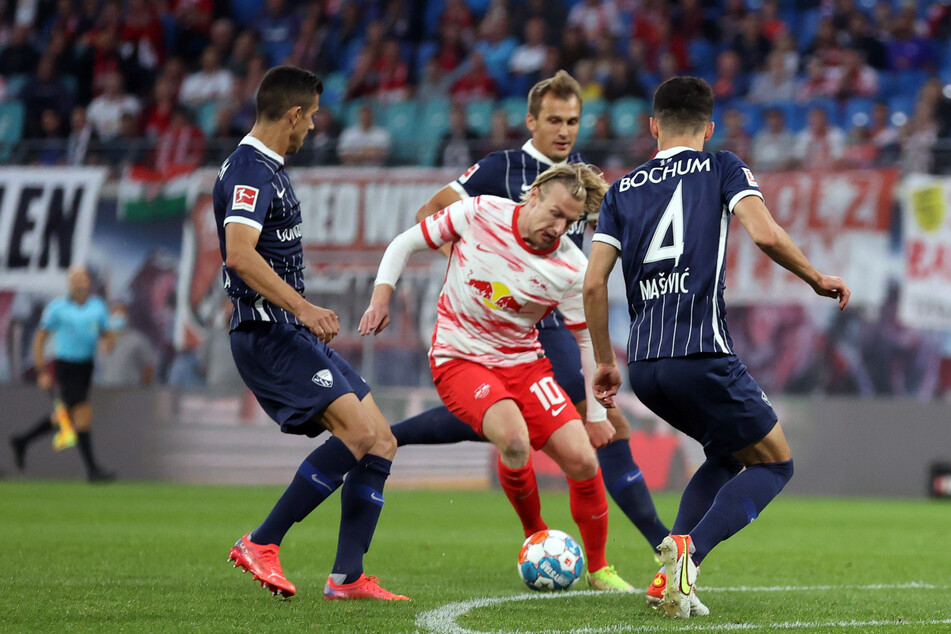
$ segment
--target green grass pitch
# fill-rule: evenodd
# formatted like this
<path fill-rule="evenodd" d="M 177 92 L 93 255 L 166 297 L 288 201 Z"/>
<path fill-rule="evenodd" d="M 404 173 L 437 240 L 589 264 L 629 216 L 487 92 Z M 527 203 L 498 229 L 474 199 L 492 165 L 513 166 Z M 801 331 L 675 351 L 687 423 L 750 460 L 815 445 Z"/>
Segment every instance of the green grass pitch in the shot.
<path fill-rule="evenodd" d="M 932 501 L 806 499 L 780 496 L 757 521 L 717 549 L 703 562 L 699 594 L 712 611 L 711 616 L 672 623 L 645 605 L 643 595 L 591 594 L 583 582 L 570 592 L 548 596 L 528 591 L 518 579 L 515 562 L 522 539 L 517 519 L 500 491 L 390 491 L 366 566 L 389 589 L 412 596 L 412 603 L 324 602 L 321 591 L 334 557 L 339 504 L 336 496 L 291 530 L 281 550 L 285 573 L 298 586 L 298 595 L 287 602 L 276 599 L 226 562 L 231 543 L 258 523 L 282 490 L 278 487 L 225 487 L 132 483 L 97 486 L 69 482 L 0 480 L 0 526 L 4 544 L 0 564 L 0 632 L 549 632 L 783 631 L 804 632 L 951 632 L 951 504 Z M 609 559 L 638 589 L 645 588 L 656 570 L 644 540 L 612 505 Z M 550 525 L 576 535 L 565 493 L 543 493 L 543 510 Z M 657 500 L 662 517 L 672 519 L 678 498 L 662 494 Z"/>

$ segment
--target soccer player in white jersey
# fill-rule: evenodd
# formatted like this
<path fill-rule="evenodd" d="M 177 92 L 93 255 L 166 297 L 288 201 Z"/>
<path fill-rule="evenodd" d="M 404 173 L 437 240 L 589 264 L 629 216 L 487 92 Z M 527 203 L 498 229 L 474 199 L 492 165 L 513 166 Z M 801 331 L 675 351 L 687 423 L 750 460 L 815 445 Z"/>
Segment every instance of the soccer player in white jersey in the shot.
<path fill-rule="evenodd" d="M 577 137 L 582 109 L 581 86 L 564 70 L 535 84 L 529 92 L 525 122 L 532 137 L 520 147 L 488 154 L 435 194 L 417 212 L 418 223 L 457 201 L 477 196 L 494 195 L 518 202 L 540 174 L 554 165 L 586 162 L 573 148 Z M 631 427 L 620 409 L 613 409 L 607 415 L 613 429 L 602 438 L 593 439 L 607 490 L 619 507 L 655 550 L 669 531 L 659 517 L 640 469 L 634 460 L 630 445 Z M 551 363 L 556 381 L 566 392 L 581 414 L 584 414 L 585 389 L 578 346 L 566 327 L 559 312 L 555 309 L 536 324 L 540 344 Z M 452 443 L 480 439 L 472 430 L 444 407 L 437 407 L 395 424 L 392 429 L 399 445 Z M 497 468 L 501 486 L 535 486 L 535 473 L 525 473 L 526 483 L 500 463 Z M 567 228 L 565 236 L 581 249 L 588 218 L 583 216 Z M 615 577 L 604 575 L 591 578 L 594 588 L 633 591 L 632 587 L 617 587 Z M 448 255 L 448 246 L 441 249 Z M 525 526 L 527 535 L 532 527 Z"/>
<path fill-rule="evenodd" d="M 713 92 L 705 80 L 680 76 L 664 82 L 655 92 L 650 126 L 659 150 L 655 157 L 614 183 L 603 200 L 584 286 L 584 304 L 598 364 L 593 388 L 601 404 L 611 408 L 622 380 L 608 333 L 608 275 L 621 257 L 631 321 L 628 356 L 632 389 L 642 402 L 670 424 L 703 444 L 706 460 L 686 486 L 672 532 L 660 545 L 664 568 L 650 588 L 665 587 L 659 600 L 669 618 L 681 618 L 710 613 L 697 599 L 694 587 L 700 562 L 716 546 L 755 519 L 793 476 L 793 460 L 781 427 L 767 397 L 732 350 L 723 301 L 726 244 L 731 214 L 736 216 L 754 241 L 770 258 L 808 283 L 818 295 L 837 299 L 841 310 L 847 305 L 851 293 L 842 279 L 819 273 L 769 213 L 752 171 L 731 152 L 704 153 L 703 146 L 713 133 Z"/>
<path fill-rule="evenodd" d="M 532 471 L 531 449 L 546 451 L 568 477 L 572 517 L 578 525 L 587 555 L 588 575 L 617 577 L 618 585 L 627 585 L 605 559 L 609 509 L 592 439 L 613 432 L 604 410 L 588 387 L 586 424 L 563 388 L 555 381 L 551 364 L 539 344 L 535 323 L 557 308 L 579 344 L 587 385 L 593 377 L 594 362 L 583 313 L 581 291 L 586 259 L 578 247 L 561 236 L 585 213 L 594 214 L 608 185 L 594 169 L 582 164 L 567 164 L 550 168 L 535 179 L 521 204 L 496 196 L 480 196 L 456 202 L 393 239 L 382 259 L 370 304 L 359 325 L 361 335 L 376 334 L 389 324 L 389 300 L 411 253 L 452 244 L 446 280 L 439 298 L 437 322 L 429 355 L 435 386 L 445 405 L 480 436 L 496 444 L 505 467 L 517 475 Z M 542 520 L 537 487 L 522 477 L 523 484 L 505 489 L 528 534 L 546 528 Z"/>

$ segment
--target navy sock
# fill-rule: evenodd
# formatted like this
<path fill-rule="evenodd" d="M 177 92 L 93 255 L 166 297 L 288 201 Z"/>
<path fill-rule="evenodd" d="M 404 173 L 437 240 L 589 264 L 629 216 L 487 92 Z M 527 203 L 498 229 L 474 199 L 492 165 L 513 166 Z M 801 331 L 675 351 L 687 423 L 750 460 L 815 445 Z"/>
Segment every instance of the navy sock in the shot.
<path fill-rule="evenodd" d="M 466 441 L 485 441 L 468 425 L 459 419 L 444 406 L 440 406 L 426 411 L 393 425 L 391 430 L 397 440 L 398 446 L 422 444 L 451 444 Z"/>
<path fill-rule="evenodd" d="M 772 499 L 782 490 L 793 474 L 793 460 L 782 462 L 752 465 L 728 482 L 717 494 L 712 506 L 690 535 L 696 548 L 693 559 L 699 565 L 702 560 L 716 545 L 734 534 L 753 521 Z"/>
<path fill-rule="evenodd" d="M 336 557 L 331 574 L 346 575 L 342 583 L 351 583 L 357 580 L 363 572 L 363 556 L 368 550 L 384 503 L 383 490 L 386 480 L 390 473 L 391 461 L 368 453 L 348 475 L 341 491 L 341 517 Z"/>
<path fill-rule="evenodd" d="M 685 488 L 681 500 L 678 512 L 671 533 L 677 535 L 690 534 L 711 507 L 717 494 L 724 485 L 743 470 L 743 464 L 734 457 L 728 455 L 720 457 L 708 458 L 697 470 Z"/>
<path fill-rule="evenodd" d="M 668 529 L 660 519 L 642 474 L 634 460 L 627 440 L 617 440 L 597 450 L 597 454 L 605 486 L 616 503 L 648 541 L 654 551 L 669 533 Z"/>
<path fill-rule="evenodd" d="M 336 437 L 332 437 L 322 445 L 313 451 L 301 464 L 292 481 L 262 524 L 251 533 L 251 542 L 258 544 L 273 544 L 280 545 L 284 536 L 293 524 L 302 520 L 339 487 L 345 474 L 357 464 L 356 458 L 347 446 Z"/>

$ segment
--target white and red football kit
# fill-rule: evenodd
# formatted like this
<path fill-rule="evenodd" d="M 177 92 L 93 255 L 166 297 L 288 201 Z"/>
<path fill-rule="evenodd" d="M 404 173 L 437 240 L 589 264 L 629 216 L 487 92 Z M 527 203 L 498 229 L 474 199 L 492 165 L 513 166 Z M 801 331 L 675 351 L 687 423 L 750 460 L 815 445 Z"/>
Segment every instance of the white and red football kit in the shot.
<path fill-rule="evenodd" d="M 582 287 L 587 261 L 582 251 L 569 240 L 561 239 L 549 250 L 539 250 L 524 242 L 516 227 L 522 206 L 510 200 L 492 196 L 481 196 L 458 201 L 398 236 L 388 248 L 381 262 L 376 284 L 395 285 L 411 253 L 453 243 L 447 275 L 439 299 L 437 320 L 429 356 L 439 392 L 450 391 L 443 383 L 441 367 L 451 362 L 461 361 L 506 371 L 531 364 L 533 372 L 544 355 L 534 325 L 552 309 L 560 309 L 567 327 L 575 332 L 579 342 L 586 379 L 588 421 L 604 420 L 606 413 L 590 392 L 590 380 L 593 376 L 594 362 L 583 309 Z M 568 409 L 561 408 L 562 389 L 546 394 L 539 382 L 521 386 L 510 385 L 503 395 L 491 388 L 488 394 L 470 389 L 454 391 L 452 411 L 481 432 L 481 419 L 488 407 L 502 398 L 514 398 L 521 406 L 531 427 L 530 411 L 541 405 L 548 419 L 558 419 L 556 427 L 565 422 L 564 413 L 574 410 L 572 418 L 579 418 L 573 405 Z"/>

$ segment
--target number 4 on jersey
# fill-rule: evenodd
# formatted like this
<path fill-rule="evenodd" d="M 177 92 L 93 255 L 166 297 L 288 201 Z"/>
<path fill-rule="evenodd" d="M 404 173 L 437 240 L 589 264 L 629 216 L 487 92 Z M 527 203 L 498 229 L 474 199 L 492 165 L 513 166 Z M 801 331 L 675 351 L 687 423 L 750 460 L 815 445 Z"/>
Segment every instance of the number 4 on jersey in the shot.
<path fill-rule="evenodd" d="M 644 259 L 644 263 L 653 262 L 669 259 L 675 259 L 675 268 L 679 263 L 679 259 L 684 250 L 683 231 L 683 204 L 682 191 L 683 181 L 681 180 L 678 184 L 656 228 Z M 671 227 L 672 229 L 672 244 L 663 246 Z"/>

